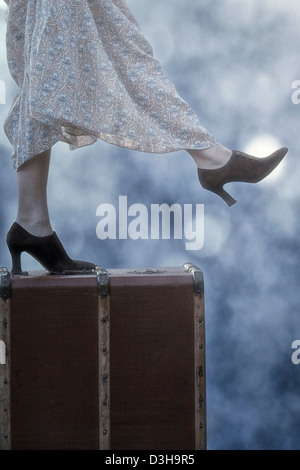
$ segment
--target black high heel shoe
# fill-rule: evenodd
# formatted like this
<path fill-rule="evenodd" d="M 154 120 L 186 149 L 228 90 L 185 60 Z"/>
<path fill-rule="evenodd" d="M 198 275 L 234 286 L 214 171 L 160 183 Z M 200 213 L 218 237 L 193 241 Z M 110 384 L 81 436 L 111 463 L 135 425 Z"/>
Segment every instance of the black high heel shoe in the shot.
<path fill-rule="evenodd" d="M 237 202 L 232 196 L 224 190 L 223 185 L 230 182 L 241 182 L 256 183 L 262 180 L 272 172 L 282 160 L 286 154 L 288 150 L 285 146 L 265 158 L 258 158 L 233 149 L 231 157 L 225 165 L 216 169 L 198 169 L 198 178 L 203 188 L 211 191 L 219 195 L 230 207 Z"/>
<path fill-rule="evenodd" d="M 48 236 L 38 237 L 33 235 L 28 232 L 15 221 L 9 231 L 6 240 L 12 259 L 12 269 L 11 273 L 17 275 L 27 275 L 28 273 L 22 271 L 21 264 L 21 256 L 22 252 L 26 252 L 36 259 L 50 274 L 87 274 L 94 273 L 95 265 L 92 263 L 70 259 L 55 232 Z"/>

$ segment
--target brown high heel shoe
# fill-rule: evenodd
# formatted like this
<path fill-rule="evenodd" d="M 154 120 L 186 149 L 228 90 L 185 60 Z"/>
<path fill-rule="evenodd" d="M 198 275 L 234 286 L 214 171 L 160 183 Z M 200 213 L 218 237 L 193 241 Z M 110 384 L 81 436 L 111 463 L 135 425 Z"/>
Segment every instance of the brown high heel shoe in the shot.
<path fill-rule="evenodd" d="M 28 273 L 22 271 L 21 264 L 21 256 L 22 252 L 26 252 L 36 259 L 50 274 L 86 274 L 93 273 L 96 266 L 90 262 L 80 261 L 70 259 L 55 232 L 50 235 L 42 237 L 38 237 L 31 234 L 16 222 L 14 222 L 7 235 L 6 241 L 12 257 L 12 274 L 19 275 L 27 275 Z"/>
<path fill-rule="evenodd" d="M 220 196 L 230 207 L 237 202 L 232 196 L 224 190 L 223 185 L 230 182 L 241 182 L 256 183 L 262 180 L 272 172 L 282 160 L 288 151 L 288 148 L 284 147 L 279 149 L 267 157 L 263 158 L 258 158 L 236 150 L 233 150 L 229 161 L 222 167 L 214 169 L 198 169 L 198 178 L 203 188 L 213 192 Z"/>

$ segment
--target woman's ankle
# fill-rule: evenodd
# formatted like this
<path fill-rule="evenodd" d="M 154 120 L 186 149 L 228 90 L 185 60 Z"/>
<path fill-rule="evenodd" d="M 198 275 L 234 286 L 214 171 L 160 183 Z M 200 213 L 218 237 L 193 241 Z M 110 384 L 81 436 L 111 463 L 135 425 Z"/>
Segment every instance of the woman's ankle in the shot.
<path fill-rule="evenodd" d="M 26 231 L 35 236 L 41 237 L 51 235 L 53 232 L 51 225 L 49 220 L 39 220 L 32 218 L 17 216 L 16 221 L 19 225 L 25 229 Z"/>
<path fill-rule="evenodd" d="M 219 168 L 225 165 L 229 160 L 232 154 L 232 151 L 220 144 L 214 146 L 207 149 L 187 150 L 192 157 L 197 165 L 199 169 L 214 169 Z"/>

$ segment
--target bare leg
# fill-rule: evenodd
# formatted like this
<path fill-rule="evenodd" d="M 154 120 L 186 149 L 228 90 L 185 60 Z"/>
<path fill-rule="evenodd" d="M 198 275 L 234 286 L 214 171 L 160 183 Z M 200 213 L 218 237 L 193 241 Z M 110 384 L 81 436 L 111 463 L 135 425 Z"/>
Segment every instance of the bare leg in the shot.
<path fill-rule="evenodd" d="M 13 223 L 7 235 L 6 241 L 12 257 L 12 273 L 18 275 L 23 275 L 21 263 L 21 254 L 26 251 L 37 260 L 49 272 L 54 274 L 66 274 L 79 272 L 83 274 L 94 272 L 95 264 L 83 261 L 72 260 L 68 255 L 57 236 L 52 230 L 49 218 L 47 202 L 47 187 L 50 159 L 51 149 L 33 157 L 20 167 L 17 173 L 18 197 L 18 211 L 16 223 Z"/>
<path fill-rule="evenodd" d="M 220 144 L 218 144 L 210 148 L 201 150 L 187 150 L 188 152 L 193 158 L 197 165 L 201 169 L 212 169 L 219 168 L 226 164 L 232 155 L 232 151 L 225 147 Z"/>
<path fill-rule="evenodd" d="M 20 167 L 16 174 L 17 178 L 18 194 L 18 212 L 16 222 L 33 235 L 41 237 L 49 235 L 53 232 L 51 227 L 47 203 L 47 185 L 51 151 L 50 149 L 30 159 Z"/>

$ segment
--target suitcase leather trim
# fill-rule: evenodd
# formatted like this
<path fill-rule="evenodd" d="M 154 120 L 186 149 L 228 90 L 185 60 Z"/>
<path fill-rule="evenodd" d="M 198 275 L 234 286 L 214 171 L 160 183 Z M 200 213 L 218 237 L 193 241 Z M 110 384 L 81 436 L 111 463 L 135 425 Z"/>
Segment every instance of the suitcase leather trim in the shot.
<path fill-rule="evenodd" d="M 198 267 L 191 263 L 185 263 L 184 268 L 192 274 L 194 282 L 194 309 L 195 321 L 194 325 L 195 343 L 195 450 L 201 450 L 206 449 L 207 444 L 206 427 L 206 386 L 205 382 L 206 374 L 205 351 L 205 322 L 204 299 L 204 284 L 203 273 Z"/>
<path fill-rule="evenodd" d="M 0 363 L 0 429 L 1 433 L 0 450 L 10 450 L 11 446 L 11 419 L 10 412 L 11 405 L 10 400 L 11 396 L 10 391 L 10 328 L 11 286 L 11 278 L 10 274 L 6 268 L 0 268 L 0 335 L 1 347 L 3 352 L 2 359 Z"/>
<path fill-rule="evenodd" d="M 101 267 L 97 265 L 96 270 L 98 297 L 98 323 L 99 345 L 99 385 L 101 384 L 100 388 L 99 419 L 99 450 L 110 450 L 110 306 L 109 283 L 109 277 L 107 272 Z"/>

